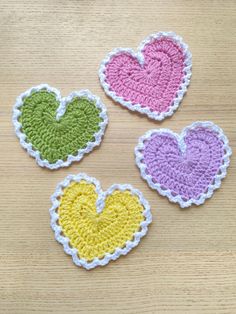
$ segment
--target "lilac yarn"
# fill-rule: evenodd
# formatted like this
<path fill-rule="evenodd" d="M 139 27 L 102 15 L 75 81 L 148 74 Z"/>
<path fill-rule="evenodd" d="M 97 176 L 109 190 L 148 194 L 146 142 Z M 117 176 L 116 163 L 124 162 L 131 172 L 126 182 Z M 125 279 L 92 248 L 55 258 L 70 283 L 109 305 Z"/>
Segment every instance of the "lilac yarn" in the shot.
<path fill-rule="evenodd" d="M 167 196 L 172 201 L 179 202 L 182 207 L 190 206 L 193 203 L 198 205 L 204 202 L 205 198 L 211 197 L 214 189 L 220 186 L 220 181 L 226 174 L 226 169 L 229 164 L 229 158 L 231 151 L 228 145 L 228 140 L 224 135 L 222 130 L 210 122 L 198 122 L 186 128 L 180 136 L 166 129 L 160 130 L 152 130 L 139 140 L 139 144 L 136 149 L 136 160 L 142 175 L 148 182 L 151 187 L 157 190 L 163 195 Z"/>

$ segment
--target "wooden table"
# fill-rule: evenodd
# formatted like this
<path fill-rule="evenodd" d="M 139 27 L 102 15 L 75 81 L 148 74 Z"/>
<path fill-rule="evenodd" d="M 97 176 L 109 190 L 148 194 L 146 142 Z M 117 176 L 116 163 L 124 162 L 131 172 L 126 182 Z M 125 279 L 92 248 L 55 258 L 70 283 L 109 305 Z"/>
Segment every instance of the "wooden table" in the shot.
<path fill-rule="evenodd" d="M 229 172 L 220 189 L 202 206 L 182 210 L 150 189 L 141 178 L 135 165 L 133 151 L 139 136 L 149 129 L 163 127 L 179 132 L 185 126 L 196 120 L 211 120 L 223 128 L 235 153 L 236 139 L 236 35 L 236 1 L 206 1 L 106 0 L 83 1 L 73 0 L 1 0 L 0 7 L 0 142 L 1 146 L 0 181 L 1 200 L 0 219 L 0 313 L 163 313 L 167 314 L 204 313 L 209 314 L 236 313 L 236 209 L 235 176 L 236 162 L 233 155 Z M 137 248 L 127 255 L 103 268 L 98 268 L 89 272 L 75 266 L 56 241 L 49 225 L 50 196 L 54 191 L 56 184 L 70 173 L 75 174 L 82 171 L 99 179 L 106 190 L 112 183 L 129 183 L 142 191 L 152 206 L 153 221 L 148 234 Z M 47 83 L 61 90 L 64 96 L 72 91 L 87 88 L 101 97 L 108 109 L 110 121 L 102 146 L 89 155 L 80 163 L 74 163 L 68 168 L 52 172 L 37 166 L 34 159 L 29 157 L 21 147 L 14 133 L 11 121 L 12 109 L 16 96 L 25 90 L 40 83 Z M 181 35 L 188 44 L 193 55 L 193 74 L 190 88 L 179 109 L 171 118 L 159 123 L 123 109 L 105 95 L 99 83 L 97 72 L 100 63 L 107 53 L 116 47 L 136 47 L 149 33 L 172 30 Z"/>

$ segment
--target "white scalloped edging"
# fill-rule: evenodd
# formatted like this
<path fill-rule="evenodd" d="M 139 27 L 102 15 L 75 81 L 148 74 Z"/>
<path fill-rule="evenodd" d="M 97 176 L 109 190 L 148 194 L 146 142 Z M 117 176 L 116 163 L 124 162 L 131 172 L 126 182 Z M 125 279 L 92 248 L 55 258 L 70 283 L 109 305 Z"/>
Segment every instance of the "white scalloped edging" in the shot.
<path fill-rule="evenodd" d="M 95 267 L 99 266 L 103 266 L 107 264 L 112 260 L 118 259 L 121 255 L 125 255 L 135 247 L 139 244 L 141 238 L 146 235 L 148 229 L 148 225 L 152 222 L 152 217 L 150 207 L 148 201 L 144 198 L 142 194 L 139 190 L 135 189 L 130 185 L 126 184 L 121 185 L 117 184 L 112 185 L 107 191 L 103 192 L 100 184 L 98 180 L 84 173 L 80 173 L 76 175 L 68 175 L 63 181 L 59 183 L 53 195 L 51 196 L 52 206 L 49 211 L 51 218 L 51 226 L 54 231 L 56 240 L 63 245 L 64 250 L 67 254 L 72 256 L 73 261 L 77 266 L 81 266 L 89 270 Z M 84 180 L 89 183 L 95 185 L 95 190 L 98 195 L 97 206 L 97 212 L 99 213 L 103 211 L 104 201 L 108 195 L 112 194 L 116 190 L 124 191 L 129 190 L 132 194 L 137 196 L 140 202 L 144 208 L 143 215 L 146 219 L 140 223 L 140 231 L 134 233 L 133 240 L 131 241 L 127 241 L 124 248 L 118 248 L 111 254 L 107 253 L 103 259 L 96 258 L 92 261 L 88 262 L 84 259 L 79 258 L 79 253 L 77 249 L 70 246 L 70 239 L 61 234 L 62 230 L 61 226 L 59 226 L 57 222 L 59 217 L 57 210 L 60 204 L 60 200 L 58 199 L 63 193 L 63 189 L 67 187 L 72 181 L 79 182 L 82 180 Z"/>
<path fill-rule="evenodd" d="M 117 48 L 108 54 L 102 62 L 99 69 L 99 76 L 101 84 L 103 87 L 106 94 L 110 96 L 113 100 L 132 111 L 136 111 L 143 114 L 147 115 L 149 118 L 160 121 L 172 115 L 179 106 L 190 82 L 191 75 L 192 61 L 192 55 L 188 48 L 188 44 L 184 43 L 182 38 L 173 32 L 158 32 L 147 37 L 140 45 L 137 50 L 137 53 L 133 50 L 129 48 Z M 144 60 L 142 52 L 146 44 L 147 44 L 154 39 L 162 38 L 160 37 L 167 37 L 172 39 L 176 43 L 183 49 L 185 59 L 184 64 L 185 65 L 184 70 L 185 75 L 173 101 L 168 110 L 169 111 L 159 113 L 152 111 L 148 108 L 144 107 L 140 104 L 135 104 L 130 101 L 126 101 L 123 97 L 119 96 L 113 91 L 110 89 L 110 85 L 106 82 L 106 78 L 105 74 L 106 66 L 115 55 L 125 52 L 130 54 L 139 61 L 140 65 L 144 64 Z"/>
<path fill-rule="evenodd" d="M 66 167 L 70 165 L 73 161 L 79 161 L 83 158 L 85 154 L 91 152 L 96 146 L 100 145 L 103 136 L 107 125 L 108 121 L 107 111 L 105 105 L 101 102 L 100 98 L 94 95 L 88 90 L 74 91 L 68 96 L 64 98 L 61 97 L 59 90 L 50 86 L 46 84 L 41 84 L 31 88 L 17 97 L 16 102 L 13 108 L 13 117 L 12 119 L 17 137 L 19 138 L 21 146 L 26 149 L 29 155 L 35 158 L 37 163 L 42 167 L 46 167 L 50 169 L 56 169 L 62 167 Z M 41 90 L 46 90 L 55 94 L 57 100 L 60 104 L 57 111 L 56 119 L 59 119 L 65 113 L 67 105 L 76 97 L 84 97 L 94 102 L 96 106 L 100 111 L 99 117 L 103 120 L 99 124 L 100 130 L 94 134 L 95 142 L 88 142 L 86 147 L 83 149 L 79 149 L 77 155 L 68 155 L 67 161 L 59 160 L 55 163 L 50 163 L 45 159 L 41 159 L 40 152 L 34 149 L 31 143 L 27 143 L 27 137 L 21 130 L 22 126 L 18 119 L 21 114 L 20 108 L 24 103 L 24 99 L 29 96 L 34 92 L 40 91 Z"/>
<path fill-rule="evenodd" d="M 153 189 L 163 196 L 165 196 L 172 202 L 178 203 L 182 208 L 188 207 L 193 204 L 200 205 L 204 203 L 206 199 L 212 197 L 214 190 L 219 188 L 221 184 L 221 180 L 226 176 L 227 172 L 227 168 L 230 162 L 230 157 L 232 153 L 227 137 L 224 134 L 222 129 L 213 123 L 209 121 L 204 122 L 198 121 L 183 129 L 180 135 L 173 132 L 169 129 L 163 129 L 165 128 L 149 130 L 145 135 L 139 138 L 138 144 L 135 148 L 136 163 L 140 170 L 142 178 L 147 181 L 148 185 Z M 142 152 L 145 145 L 145 141 L 149 139 L 154 133 L 157 134 L 168 133 L 174 136 L 177 140 L 180 148 L 183 153 L 186 147 L 184 139 L 189 129 L 194 129 L 199 126 L 206 127 L 218 133 L 219 138 L 224 144 L 224 148 L 225 154 L 223 158 L 223 162 L 219 169 L 218 173 L 214 179 L 213 184 L 209 185 L 207 191 L 201 194 L 198 199 L 191 199 L 187 201 L 183 200 L 180 195 L 173 196 L 171 190 L 162 190 L 160 183 L 154 183 L 150 174 L 147 174 L 147 169 L 146 164 L 142 162 L 143 158 Z"/>

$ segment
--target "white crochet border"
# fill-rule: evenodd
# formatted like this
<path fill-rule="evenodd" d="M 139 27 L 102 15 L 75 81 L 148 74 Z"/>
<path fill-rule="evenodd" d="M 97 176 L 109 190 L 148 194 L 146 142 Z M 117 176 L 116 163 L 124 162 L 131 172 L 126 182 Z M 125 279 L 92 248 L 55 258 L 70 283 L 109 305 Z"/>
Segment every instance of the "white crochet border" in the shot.
<path fill-rule="evenodd" d="M 42 167 L 46 167 L 50 169 L 57 169 L 61 167 L 66 167 L 70 165 L 73 161 L 80 161 L 86 153 L 91 152 L 96 146 L 100 145 L 103 136 L 108 122 L 107 111 L 105 105 L 101 102 L 100 98 L 94 95 L 88 90 L 74 91 L 69 96 L 62 98 L 60 94 L 60 91 L 55 88 L 51 87 L 47 84 L 41 84 L 31 88 L 17 97 L 16 102 L 13 108 L 13 117 L 12 119 L 17 137 L 19 138 L 21 146 L 26 149 L 29 155 L 35 158 L 37 163 Z M 41 90 L 46 90 L 55 94 L 57 100 L 60 104 L 57 111 L 56 119 L 59 119 L 65 112 L 68 104 L 76 97 L 84 97 L 94 102 L 96 106 L 100 111 L 99 117 L 103 120 L 99 124 L 100 130 L 94 134 L 95 140 L 94 142 L 88 142 L 86 147 L 83 149 L 79 149 L 77 155 L 68 155 L 67 159 L 66 161 L 58 160 L 54 163 L 50 163 L 45 159 L 41 159 L 40 153 L 38 150 L 34 150 L 32 143 L 27 142 L 27 137 L 21 130 L 22 126 L 18 119 L 21 114 L 20 108 L 24 103 L 24 99 L 29 96 L 34 92 L 40 91 Z"/>
<path fill-rule="evenodd" d="M 173 132 L 169 129 L 163 129 L 165 128 L 149 130 L 145 135 L 139 138 L 138 144 L 135 148 L 136 163 L 140 170 L 142 178 L 147 181 L 148 185 L 153 189 L 160 193 L 162 196 L 166 196 L 171 202 L 179 203 L 180 207 L 184 208 L 193 205 L 191 204 L 199 205 L 203 204 L 206 199 L 210 198 L 213 194 L 214 190 L 219 188 L 221 184 L 221 180 L 226 176 L 227 172 L 227 168 L 230 162 L 230 158 L 229 158 L 232 153 L 231 149 L 228 144 L 229 143 L 227 137 L 224 135 L 223 130 L 212 122 L 208 121 L 203 122 L 197 121 L 183 129 L 180 135 Z M 209 185 L 207 191 L 201 194 L 198 199 L 191 199 L 187 201 L 183 200 L 180 195 L 173 196 L 170 190 L 163 190 L 160 184 L 152 182 L 152 176 L 146 173 L 147 169 L 146 165 L 143 161 L 143 150 L 145 145 L 145 141 L 149 139 L 154 133 L 156 134 L 169 133 L 174 136 L 177 140 L 180 148 L 183 153 L 186 148 L 184 138 L 189 130 L 200 126 L 205 127 L 210 129 L 218 133 L 219 138 L 224 144 L 224 149 L 225 153 L 223 158 L 223 162 L 219 169 L 218 173 L 214 179 L 213 184 Z"/>
<path fill-rule="evenodd" d="M 100 81 L 107 95 L 108 95 L 114 100 L 132 111 L 137 111 L 148 116 L 149 118 L 160 121 L 167 117 L 172 115 L 177 108 L 178 108 L 190 82 L 191 75 L 192 61 L 192 56 L 187 44 L 183 42 L 182 38 L 173 32 L 158 32 L 150 35 L 143 41 L 141 43 L 137 50 L 137 53 L 133 50 L 129 48 L 117 48 L 108 54 L 102 62 L 99 69 L 99 75 Z M 160 113 L 152 111 L 149 108 L 141 106 L 141 104 L 135 104 L 130 101 L 126 101 L 123 97 L 117 95 L 114 91 L 110 90 L 110 85 L 106 82 L 106 78 L 105 74 L 106 66 L 110 61 L 112 57 L 118 54 L 125 52 L 130 54 L 139 61 L 140 65 L 143 65 L 144 59 L 142 52 L 145 46 L 154 39 L 158 39 L 162 37 L 166 37 L 170 38 L 178 44 L 183 50 L 185 59 L 184 64 L 185 65 L 184 70 L 185 75 L 174 100 L 170 107 L 169 107 L 168 111 Z"/>
<path fill-rule="evenodd" d="M 103 266 L 107 264 L 112 260 L 118 259 L 121 255 L 125 255 L 131 250 L 139 244 L 141 238 L 146 235 L 148 229 L 148 225 L 152 222 L 152 217 L 149 204 L 140 191 L 127 184 L 119 185 L 121 184 L 115 184 L 110 187 L 107 191 L 103 192 L 100 184 L 98 180 L 84 173 L 80 173 L 76 175 L 68 175 L 63 181 L 59 183 L 53 195 L 51 196 L 52 206 L 49 211 L 51 218 L 51 226 L 54 231 L 56 240 L 63 245 L 64 250 L 67 254 L 72 256 L 73 261 L 77 266 L 81 266 L 89 270 L 95 267 L 99 266 Z M 140 202 L 144 208 L 143 215 L 146 219 L 140 223 L 141 230 L 135 233 L 132 241 L 127 241 L 125 248 L 118 248 L 111 254 L 107 253 L 103 259 L 95 258 L 92 262 L 88 262 L 84 259 L 79 258 L 77 249 L 70 246 L 70 241 L 68 237 L 61 235 L 62 229 L 57 223 L 59 216 L 57 213 L 57 210 L 60 204 L 60 200 L 58 199 L 63 193 L 63 189 L 69 185 L 72 181 L 79 182 L 83 179 L 89 183 L 94 184 L 98 195 L 97 206 L 97 212 L 100 213 L 103 209 L 104 201 L 108 195 L 112 194 L 114 190 L 118 190 L 122 191 L 129 190 L 132 194 L 137 196 Z"/>

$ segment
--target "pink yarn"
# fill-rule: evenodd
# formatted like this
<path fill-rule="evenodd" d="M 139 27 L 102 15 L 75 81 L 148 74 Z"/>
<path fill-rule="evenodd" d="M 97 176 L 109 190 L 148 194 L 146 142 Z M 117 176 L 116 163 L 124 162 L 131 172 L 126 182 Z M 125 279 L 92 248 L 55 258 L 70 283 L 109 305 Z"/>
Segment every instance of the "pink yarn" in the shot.
<path fill-rule="evenodd" d="M 173 196 L 180 195 L 183 200 L 187 201 L 191 199 L 197 199 L 202 194 L 206 192 L 210 184 L 213 184 L 216 176 L 219 172 L 220 167 L 223 163 L 223 158 L 225 154 L 224 149 L 224 144 L 217 133 L 210 129 L 202 127 L 197 127 L 188 131 L 183 139 L 183 143 L 180 148 L 177 138 L 171 133 L 166 132 L 158 133 L 153 133 L 149 139 L 145 141 L 145 145 L 142 152 L 143 158 L 142 162 L 146 167 L 146 174 L 151 175 L 153 183 L 157 183 L 161 185 L 162 190 L 170 190 Z"/>
<path fill-rule="evenodd" d="M 139 104 L 143 107 L 148 107 L 151 111 L 160 113 L 168 111 L 170 107 L 173 103 L 184 77 L 184 53 L 182 49 L 173 39 L 166 37 L 153 40 L 145 45 L 142 51 L 144 59 L 144 64 L 140 64 L 138 60 L 128 52 L 122 52 L 114 55 L 106 66 L 105 73 L 105 81 L 109 86 L 110 91 L 115 92 L 117 96 L 121 97 L 126 101 L 131 101 L 133 105 Z"/>

